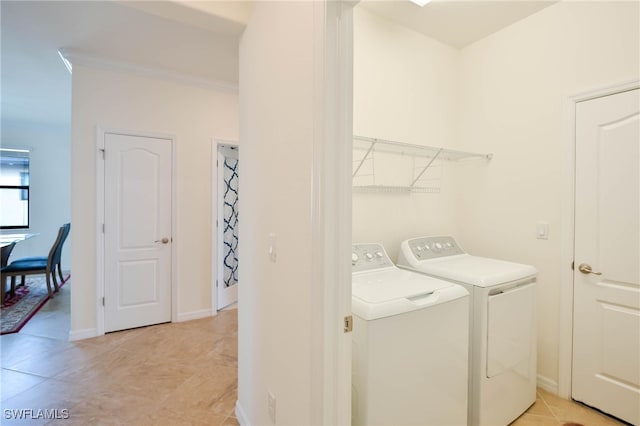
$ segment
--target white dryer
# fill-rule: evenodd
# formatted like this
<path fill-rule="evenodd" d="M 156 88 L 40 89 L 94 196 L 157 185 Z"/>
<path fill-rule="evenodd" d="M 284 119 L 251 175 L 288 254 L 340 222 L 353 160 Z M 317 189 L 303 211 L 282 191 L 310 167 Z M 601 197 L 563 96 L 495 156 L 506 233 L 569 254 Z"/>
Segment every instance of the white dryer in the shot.
<path fill-rule="evenodd" d="M 353 425 L 464 425 L 467 419 L 468 385 L 468 327 L 469 293 L 461 286 L 394 267 L 381 244 L 354 244 L 352 258 L 353 363 L 352 392 Z"/>
<path fill-rule="evenodd" d="M 528 409 L 536 400 L 536 337 L 535 290 L 537 270 L 532 266 L 469 255 L 462 250 L 451 236 L 413 238 L 402 242 L 398 266 L 463 285 L 469 291 L 471 299 L 470 308 L 469 424 L 475 426 L 506 426 Z"/>

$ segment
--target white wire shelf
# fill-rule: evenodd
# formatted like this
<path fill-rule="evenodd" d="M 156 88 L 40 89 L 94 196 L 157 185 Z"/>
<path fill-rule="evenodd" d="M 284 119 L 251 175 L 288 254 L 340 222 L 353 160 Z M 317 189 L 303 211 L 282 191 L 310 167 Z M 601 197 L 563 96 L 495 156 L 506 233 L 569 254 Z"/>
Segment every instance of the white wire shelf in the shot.
<path fill-rule="evenodd" d="M 410 193 L 440 193 L 440 186 L 433 185 L 435 179 L 433 176 L 429 177 L 427 171 L 437 165 L 441 160 L 458 162 L 464 160 L 488 160 L 492 159 L 492 154 L 484 154 L 467 152 L 436 147 L 412 144 L 376 138 L 354 135 L 353 140 L 354 161 L 353 182 L 353 190 L 357 192 Z M 376 163 L 380 169 L 380 160 L 375 158 L 383 157 L 388 155 L 406 157 L 411 158 L 413 162 L 412 167 L 413 171 L 410 181 L 407 185 L 379 184 L 380 177 L 376 175 Z"/>
<path fill-rule="evenodd" d="M 465 159 L 491 159 L 493 154 L 484 154 L 467 152 L 429 146 L 413 144 L 381 139 L 354 135 L 353 148 L 357 150 L 366 150 L 373 149 L 378 152 L 383 152 L 402 155 L 431 158 L 436 157 L 450 161 L 457 161 Z"/>
<path fill-rule="evenodd" d="M 416 186 L 412 187 L 400 186 L 371 185 L 370 185 L 357 185 L 353 186 L 353 192 L 366 193 L 434 193 L 440 193 L 440 187 L 420 187 Z"/>

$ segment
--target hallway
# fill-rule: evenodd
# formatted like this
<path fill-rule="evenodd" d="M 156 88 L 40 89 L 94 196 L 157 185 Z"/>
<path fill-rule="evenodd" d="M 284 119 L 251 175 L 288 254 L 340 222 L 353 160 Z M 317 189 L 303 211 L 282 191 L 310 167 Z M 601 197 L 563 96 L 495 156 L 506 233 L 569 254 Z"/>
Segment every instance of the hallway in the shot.
<path fill-rule="evenodd" d="M 71 285 L 67 284 L 19 333 L 0 336 L 1 354 L 2 424 L 38 424 L 91 425 L 106 424 L 151 425 L 237 425 L 233 408 L 236 400 L 237 364 L 237 310 L 222 311 L 218 316 L 199 320 L 134 329 L 76 342 L 66 342 L 69 324 L 68 309 Z M 40 410 L 50 410 L 58 419 L 44 419 Z M 17 420 L 7 418 L 21 415 L 7 410 L 20 410 L 27 419 Z"/>

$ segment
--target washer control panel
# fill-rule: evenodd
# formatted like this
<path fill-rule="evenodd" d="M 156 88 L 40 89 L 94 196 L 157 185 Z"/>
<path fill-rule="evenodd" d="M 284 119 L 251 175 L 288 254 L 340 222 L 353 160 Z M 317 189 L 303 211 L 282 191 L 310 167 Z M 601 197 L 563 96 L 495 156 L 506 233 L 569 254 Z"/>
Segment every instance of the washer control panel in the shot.
<path fill-rule="evenodd" d="M 352 272 L 358 272 L 371 270 L 391 267 L 394 266 L 383 247 L 381 244 L 369 243 L 365 244 L 352 244 Z"/>
<path fill-rule="evenodd" d="M 448 256 L 461 254 L 465 253 L 457 244 L 453 238 L 449 236 L 441 236 L 439 237 L 422 237 L 408 240 L 409 247 L 415 258 L 420 260 L 431 259 Z"/>

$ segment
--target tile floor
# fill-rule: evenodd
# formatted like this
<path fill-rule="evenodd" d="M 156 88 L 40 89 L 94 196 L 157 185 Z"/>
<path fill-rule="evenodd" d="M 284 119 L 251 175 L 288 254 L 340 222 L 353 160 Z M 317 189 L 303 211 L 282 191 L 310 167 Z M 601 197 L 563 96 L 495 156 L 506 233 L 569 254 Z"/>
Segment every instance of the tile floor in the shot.
<path fill-rule="evenodd" d="M 181 323 L 167 324 L 108 334 L 101 337 L 68 343 L 70 290 L 71 286 L 68 282 L 56 297 L 46 305 L 19 333 L 0 336 L 1 361 L 0 386 L 0 424 L 116 425 L 238 425 L 234 415 L 237 381 L 237 310 L 224 311 L 215 317 Z M 15 420 L 7 418 L 7 410 L 32 409 L 31 417 L 38 417 L 38 409 L 58 410 L 58 417 L 66 417 L 64 410 L 68 410 L 69 418 L 56 420 L 32 419 Z"/>
<path fill-rule="evenodd" d="M 538 388 L 536 402 L 526 412 L 509 426 L 562 426 L 569 423 L 586 426 L 620 426 L 625 424 L 580 404 L 562 398 Z"/>
<path fill-rule="evenodd" d="M 237 393 L 237 313 L 235 309 L 224 311 L 215 317 L 180 323 L 167 324 L 108 334 L 97 338 L 68 343 L 70 292 L 70 281 L 19 333 L 0 336 L 1 361 L 0 386 L 0 424 L 117 425 L 145 426 L 150 425 L 238 425 L 233 411 Z M 620 426 L 619 422 L 592 410 L 539 389 L 537 402 L 511 426 L 560 426 L 571 421 L 586 426 Z M 32 409 L 33 417 L 37 417 L 38 409 L 57 410 L 58 417 L 66 417 L 64 410 L 68 410 L 69 418 L 56 420 L 32 419 L 19 420 L 7 419 L 7 410 Z"/>

